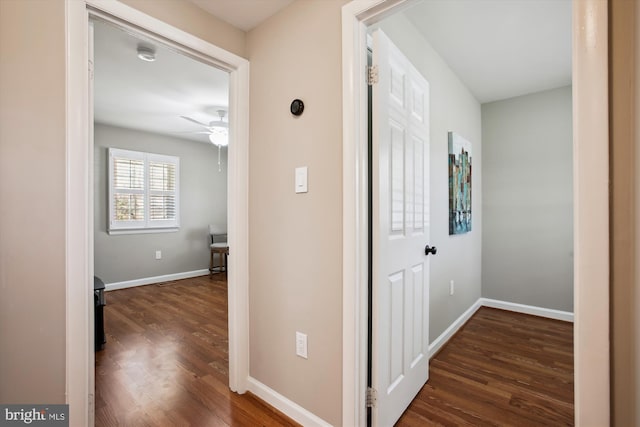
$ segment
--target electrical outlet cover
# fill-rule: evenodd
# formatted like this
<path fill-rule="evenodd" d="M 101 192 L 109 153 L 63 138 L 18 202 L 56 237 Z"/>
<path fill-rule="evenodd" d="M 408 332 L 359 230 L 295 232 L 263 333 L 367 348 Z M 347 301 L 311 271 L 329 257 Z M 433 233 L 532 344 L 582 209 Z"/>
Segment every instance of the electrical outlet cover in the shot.
<path fill-rule="evenodd" d="M 307 351 L 307 335 L 303 333 L 299 332 L 296 332 L 296 355 L 306 359 L 308 358 Z"/>

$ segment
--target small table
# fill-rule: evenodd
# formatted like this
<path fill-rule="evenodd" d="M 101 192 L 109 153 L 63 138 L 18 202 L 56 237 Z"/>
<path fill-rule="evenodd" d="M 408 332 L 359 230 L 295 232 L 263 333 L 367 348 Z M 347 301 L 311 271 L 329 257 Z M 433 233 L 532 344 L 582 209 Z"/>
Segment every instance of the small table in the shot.
<path fill-rule="evenodd" d="M 226 246 L 226 244 L 212 244 L 210 248 L 210 264 L 209 271 L 211 277 L 214 273 L 214 254 L 218 254 L 220 263 L 220 265 L 218 273 L 227 272 L 227 257 L 229 253 L 229 246 Z"/>

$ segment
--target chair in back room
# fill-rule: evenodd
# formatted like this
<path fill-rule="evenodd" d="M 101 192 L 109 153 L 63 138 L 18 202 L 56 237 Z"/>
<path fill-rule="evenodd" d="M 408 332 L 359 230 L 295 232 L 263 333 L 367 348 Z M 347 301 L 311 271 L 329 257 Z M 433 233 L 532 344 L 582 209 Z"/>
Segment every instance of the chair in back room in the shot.
<path fill-rule="evenodd" d="M 229 251 L 227 240 L 227 234 L 226 230 L 215 225 L 209 225 L 210 255 L 210 264 L 209 268 L 210 276 L 216 273 L 226 273 L 227 269 L 227 258 Z M 214 263 L 215 254 L 218 254 L 218 266 L 216 267 Z"/>

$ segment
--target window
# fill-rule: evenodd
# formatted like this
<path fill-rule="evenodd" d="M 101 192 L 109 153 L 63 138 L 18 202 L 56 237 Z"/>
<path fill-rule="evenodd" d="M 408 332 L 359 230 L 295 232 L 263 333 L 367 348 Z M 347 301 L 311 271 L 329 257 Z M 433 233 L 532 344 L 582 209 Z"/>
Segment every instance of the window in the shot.
<path fill-rule="evenodd" d="M 179 157 L 109 148 L 109 234 L 131 232 L 173 231 L 179 227 Z"/>

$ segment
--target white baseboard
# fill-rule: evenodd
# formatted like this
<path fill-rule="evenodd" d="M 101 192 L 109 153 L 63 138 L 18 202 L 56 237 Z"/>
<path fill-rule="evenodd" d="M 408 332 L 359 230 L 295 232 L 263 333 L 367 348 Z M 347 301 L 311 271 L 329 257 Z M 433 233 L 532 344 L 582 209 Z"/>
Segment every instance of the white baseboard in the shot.
<path fill-rule="evenodd" d="M 491 299 L 485 298 L 480 298 L 481 305 L 483 306 L 500 309 L 538 316 L 548 318 L 565 321 L 572 322 L 574 321 L 574 313 L 563 311 L 539 307 L 515 303 Z"/>
<path fill-rule="evenodd" d="M 331 425 L 299 405 L 278 393 L 274 390 L 253 378 L 249 376 L 248 381 L 248 390 L 295 421 L 306 427 L 331 427 Z"/>
<path fill-rule="evenodd" d="M 439 336 L 429 345 L 429 358 L 433 357 L 440 349 L 444 345 L 448 342 L 451 338 L 473 315 L 481 306 L 482 297 L 473 304 L 460 316 Z"/>
<path fill-rule="evenodd" d="M 158 283 L 189 278 L 201 276 L 209 274 L 209 269 L 203 269 L 187 272 L 177 273 L 159 276 L 143 278 L 134 280 L 110 283 L 105 285 L 105 291 L 109 291 L 133 287 Z"/>

